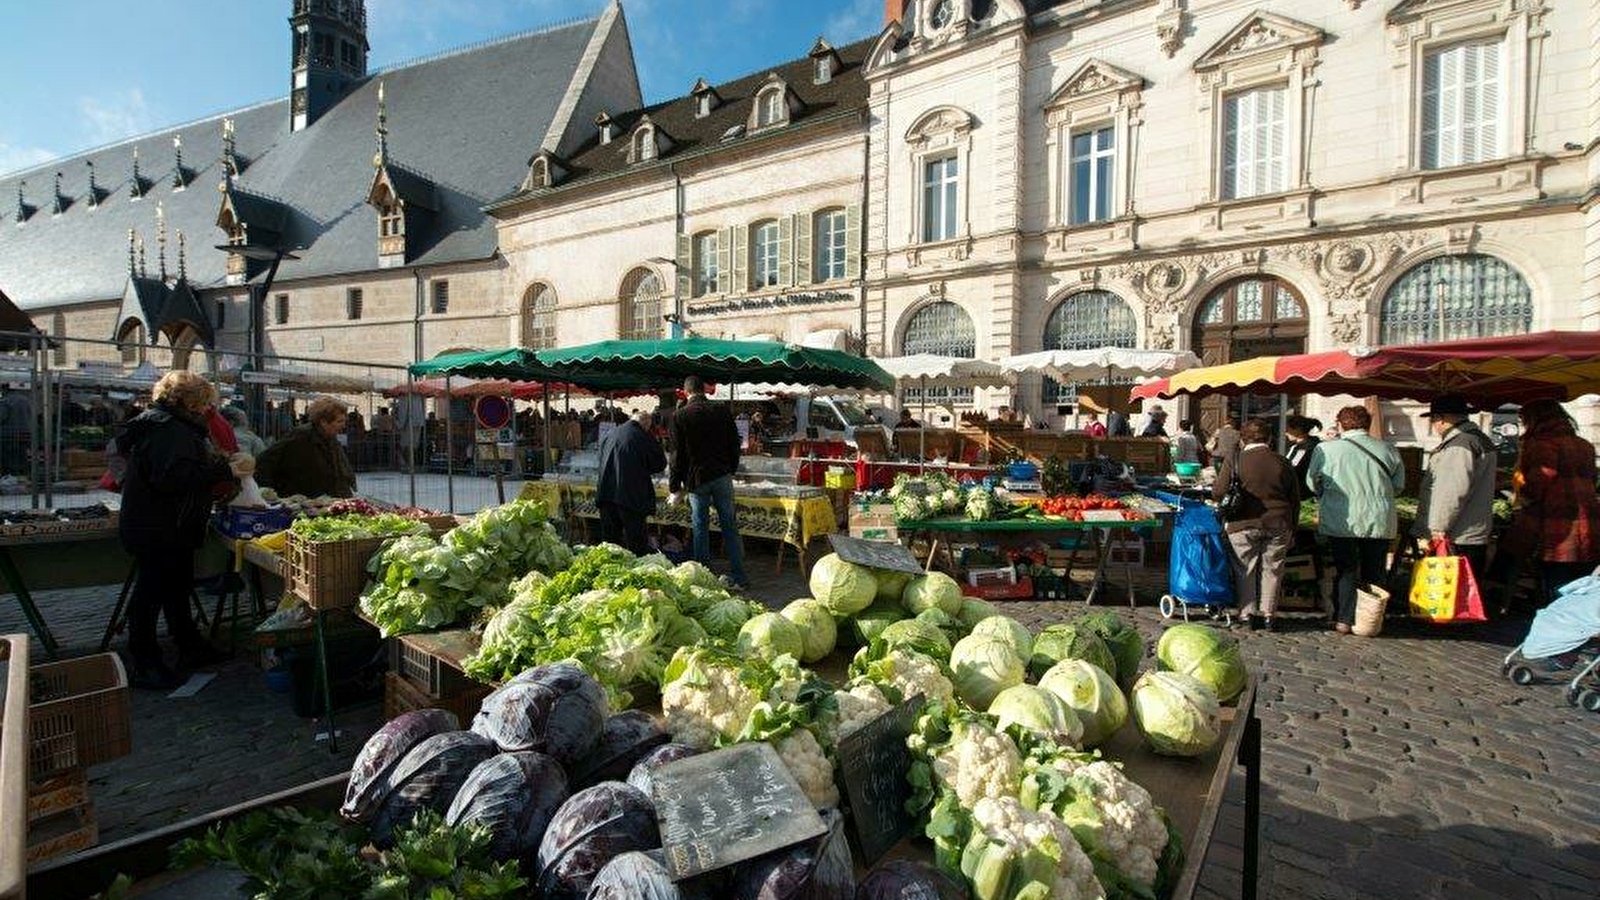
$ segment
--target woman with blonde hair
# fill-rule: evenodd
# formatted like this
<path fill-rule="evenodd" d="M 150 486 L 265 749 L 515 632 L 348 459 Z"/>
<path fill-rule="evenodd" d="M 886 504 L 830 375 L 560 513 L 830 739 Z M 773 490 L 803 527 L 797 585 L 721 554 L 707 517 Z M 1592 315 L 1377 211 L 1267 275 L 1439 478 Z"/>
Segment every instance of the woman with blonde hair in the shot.
<path fill-rule="evenodd" d="M 208 442 L 207 416 L 218 400 L 217 390 L 200 376 L 182 370 L 165 374 L 153 388 L 153 406 L 131 421 L 116 439 L 117 451 L 126 461 L 119 521 L 119 540 L 136 561 L 137 575 L 128 606 L 129 652 L 132 664 L 131 681 L 137 687 L 168 690 L 181 682 L 165 663 L 156 634 L 156 619 L 164 614 L 170 635 L 179 647 L 179 669 L 199 668 L 224 657 L 204 640 L 191 615 L 189 605 L 194 579 L 194 554 L 203 541 L 215 486 L 235 479 L 230 461 Z"/>

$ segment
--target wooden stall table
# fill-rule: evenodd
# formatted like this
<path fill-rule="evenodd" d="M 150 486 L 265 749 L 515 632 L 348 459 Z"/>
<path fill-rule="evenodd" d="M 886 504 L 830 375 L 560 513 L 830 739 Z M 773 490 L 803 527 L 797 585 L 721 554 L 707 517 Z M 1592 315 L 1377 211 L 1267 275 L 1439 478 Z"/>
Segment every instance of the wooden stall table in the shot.
<path fill-rule="evenodd" d="M 123 583 L 127 585 L 131 576 L 132 559 L 123 549 L 117 537 L 118 515 L 113 512 L 104 517 L 66 521 L 23 522 L 0 526 L 0 576 L 17 599 L 30 625 L 51 659 L 58 655 L 59 643 L 35 602 L 32 590 L 65 589 Z"/>

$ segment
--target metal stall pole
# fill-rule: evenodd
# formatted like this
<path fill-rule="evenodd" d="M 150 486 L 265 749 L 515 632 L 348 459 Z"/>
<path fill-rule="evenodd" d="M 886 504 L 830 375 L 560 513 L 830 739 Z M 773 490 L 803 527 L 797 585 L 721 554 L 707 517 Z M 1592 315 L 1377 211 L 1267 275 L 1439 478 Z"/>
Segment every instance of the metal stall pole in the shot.
<path fill-rule="evenodd" d="M 51 393 L 53 374 L 49 368 L 47 352 L 41 343 L 39 354 L 41 370 L 42 405 L 40 407 L 42 419 L 39 429 L 42 433 L 43 451 L 40 462 L 41 474 L 44 484 L 44 508 L 53 508 L 54 467 L 53 460 L 56 449 L 56 443 L 53 438 L 54 423 L 52 413 Z"/>
<path fill-rule="evenodd" d="M 30 376 L 28 389 L 30 405 L 30 420 L 27 424 L 26 440 L 27 444 L 24 456 L 29 484 L 31 509 L 41 508 L 41 488 L 42 474 L 39 464 L 43 451 L 43 435 L 32 412 L 43 410 L 43 383 L 45 375 L 43 365 L 44 354 L 42 350 L 43 338 L 34 338 L 29 341 L 30 363 Z"/>
<path fill-rule="evenodd" d="M 455 504 L 453 454 L 453 394 L 452 377 L 447 374 L 445 380 L 445 407 L 446 415 L 444 419 L 444 451 L 446 467 L 448 512 L 453 515 L 456 511 Z"/>
<path fill-rule="evenodd" d="M 551 442 L 552 431 L 551 427 L 550 386 L 548 382 L 542 385 L 542 414 L 543 440 L 541 448 L 541 463 L 539 472 L 542 481 L 547 472 L 554 464 Z"/>
<path fill-rule="evenodd" d="M 406 373 L 406 392 L 403 398 L 401 409 L 406 413 L 405 422 L 396 422 L 395 437 L 396 442 L 404 441 L 404 447 L 397 447 L 396 450 L 403 450 L 409 482 L 409 502 L 412 507 L 417 507 L 417 485 L 415 459 L 415 442 L 410 437 L 415 413 L 413 403 L 416 388 L 413 374 L 408 367 Z M 397 462 L 402 456 L 398 451 L 395 455 Z"/>
<path fill-rule="evenodd" d="M 1286 438 L 1287 408 L 1287 394 L 1280 393 L 1278 399 L 1277 447 L 1277 451 L 1280 455 L 1285 453 L 1287 444 Z"/>

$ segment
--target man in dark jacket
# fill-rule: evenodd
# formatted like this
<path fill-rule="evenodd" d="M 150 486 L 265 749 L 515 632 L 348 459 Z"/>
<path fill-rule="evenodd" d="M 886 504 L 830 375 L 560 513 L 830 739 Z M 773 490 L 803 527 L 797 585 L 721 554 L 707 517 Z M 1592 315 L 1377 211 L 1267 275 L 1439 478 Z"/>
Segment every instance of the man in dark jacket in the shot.
<path fill-rule="evenodd" d="M 344 449 L 336 438 L 348 425 L 348 415 L 344 405 L 330 398 L 317 398 L 308 407 L 308 423 L 296 427 L 287 435 L 268 448 L 257 461 L 255 477 L 260 486 L 272 488 L 280 497 L 296 495 L 350 497 L 355 494 L 356 480 Z"/>
<path fill-rule="evenodd" d="M 138 687 L 169 690 L 182 682 L 165 664 L 156 635 L 157 617 L 165 615 L 169 632 L 180 649 L 179 668 L 198 667 L 221 658 L 201 635 L 188 609 L 194 580 L 194 554 L 204 538 L 215 486 L 234 478 L 229 462 L 207 443 L 206 409 L 216 401 L 216 391 L 198 375 L 181 371 L 167 374 L 154 388 L 155 404 L 128 424 L 116 440 L 117 451 L 126 461 L 119 518 L 119 537 L 125 549 L 136 559 L 137 577 L 128 604 L 129 653 L 132 665 L 131 682 Z"/>
<path fill-rule="evenodd" d="M 737 587 L 748 587 L 743 564 L 742 543 L 738 533 L 733 480 L 740 458 L 740 438 L 734 419 L 725 405 L 712 403 L 706 398 L 703 379 L 691 375 L 683 382 L 688 401 L 673 416 L 670 433 L 674 449 L 669 477 L 669 487 L 674 499 L 680 490 L 688 490 L 693 530 L 693 555 L 700 563 L 710 563 L 710 511 L 714 506 L 730 565 L 730 578 Z"/>
<path fill-rule="evenodd" d="M 631 419 L 612 429 L 600 443 L 597 494 L 603 540 L 622 545 L 638 555 L 650 552 L 645 530 L 647 519 L 656 510 L 656 495 L 652 476 L 665 470 L 667 462 L 665 455 L 652 433 L 652 415 L 641 411 Z"/>

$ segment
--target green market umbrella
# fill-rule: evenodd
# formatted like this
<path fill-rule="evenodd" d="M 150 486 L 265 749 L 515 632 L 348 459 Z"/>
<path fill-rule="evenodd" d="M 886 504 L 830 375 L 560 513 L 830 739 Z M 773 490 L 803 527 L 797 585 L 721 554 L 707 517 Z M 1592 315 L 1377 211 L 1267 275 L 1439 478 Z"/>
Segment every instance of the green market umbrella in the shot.
<path fill-rule="evenodd" d="M 551 389 L 568 386 L 604 395 L 613 395 L 653 387 L 652 380 L 634 373 L 590 371 L 579 377 L 569 377 L 542 364 L 534 351 L 519 346 L 499 350 L 473 351 L 441 355 L 432 359 L 411 364 L 409 368 L 412 375 L 423 378 L 461 377 L 475 379 L 498 379 L 516 382 L 529 382 L 549 385 Z"/>
<path fill-rule="evenodd" d="M 639 340 L 610 340 L 574 347 L 537 352 L 537 362 L 560 379 L 583 385 L 587 376 L 628 377 L 666 388 L 692 374 L 716 383 L 793 383 L 819 387 L 893 390 L 895 379 L 874 361 L 843 352 L 768 341 L 742 341 L 697 337 L 673 339 Z"/>

